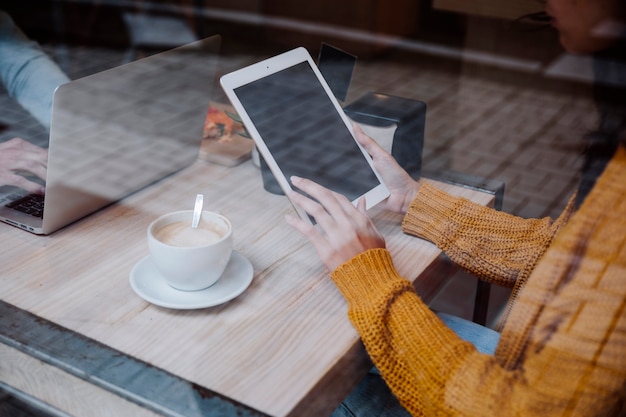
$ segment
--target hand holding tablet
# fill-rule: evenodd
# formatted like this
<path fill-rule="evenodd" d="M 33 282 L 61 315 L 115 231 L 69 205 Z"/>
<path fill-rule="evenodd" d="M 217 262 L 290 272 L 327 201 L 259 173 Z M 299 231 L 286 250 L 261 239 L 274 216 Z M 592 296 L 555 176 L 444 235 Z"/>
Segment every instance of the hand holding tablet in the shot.
<path fill-rule="evenodd" d="M 354 207 L 344 196 L 322 187 L 309 180 L 293 177 L 294 185 L 312 197 L 312 199 L 295 192 L 288 194 L 296 206 L 301 207 L 313 216 L 317 223 L 316 227 L 294 216 L 286 215 L 287 223 L 302 234 L 311 242 L 322 261 L 330 271 L 334 271 L 337 267 L 357 255 L 371 249 L 386 247 L 384 238 L 377 229 L 366 212 L 364 199 L 360 199 Z"/>
<path fill-rule="evenodd" d="M 281 188 L 287 196 L 293 189 L 289 179 L 293 176 L 309 179 L 329 189 L 344 195 L 354 204 L 361 198 L 365 198 L 366 208 L 372 207 L 388 197 L 389 192 L 376 171 L 368 154 L 355 140 L 350 120 L 344 113 L 306 49 L 298 48 L 225 75 L 221 79 L 221 85 L 239 115 Z M 310 220 L 302 209 L 294 205 L 300 217 L 305 220 Z"/>

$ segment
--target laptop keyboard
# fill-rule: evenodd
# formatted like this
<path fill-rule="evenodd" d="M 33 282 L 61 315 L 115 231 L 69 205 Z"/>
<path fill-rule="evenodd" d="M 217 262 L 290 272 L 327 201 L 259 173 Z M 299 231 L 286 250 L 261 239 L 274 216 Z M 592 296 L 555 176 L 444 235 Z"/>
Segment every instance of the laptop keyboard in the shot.
<path fill-rule="evenodd" d="M 5 206 L 7 207 L 31 215 L 35 217 L 42 218 L 43 216 L 44 200 L 44 196 L 40 194 L 29 194 L 10 203 Z"/>

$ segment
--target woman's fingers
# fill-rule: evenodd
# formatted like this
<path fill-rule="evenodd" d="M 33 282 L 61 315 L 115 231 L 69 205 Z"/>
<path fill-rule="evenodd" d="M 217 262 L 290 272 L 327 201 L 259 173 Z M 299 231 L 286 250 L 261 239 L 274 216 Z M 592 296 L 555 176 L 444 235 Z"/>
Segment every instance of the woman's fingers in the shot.
<path fill-rule="evenodd" d="M 310 199 L 305 203 L 307 207 L 301 206 L 319 222 L 323 221 L 327 215 L 336 222 L 342 222 L 345 218 L 345 211 L 353 207 L 349 200 L 344 196 L 334 192 L 310 180 L 297 177 L 291 177 L 293 185 L 312 197 L 316 202 Z M 300 198 L 296 197 L 299 202 L 303 200 Z M 307 210 L 308 206 L 312 211 Z"/>
<path fill-rule="evenodd" d="M 333 218 L 329 213 L 319 202 L 315 201 L 308 197 L 291 190 L 288 195 L 290 199 L 293 203 L 301 208 L 315 219 L 324 232 L 327 230 L 332 230 L 335 225 L 335 222 Z"/>
<path fill-rule="evenodd" d="M 289 214 L 284 217 L 289 225 L 294 228 L 308 239 L 313 245 L 319 253 L 319 248 L 323 247 L 326 243 L 326 239 L 318 232 L 314 226 L 309 223 L 304 221 L 298 217 Z"/>
<path fill-rule="evenodd" d="M 324 264 L 331 270 L 360 253 L 366 250 L 377 247 L 385 247 L 384 239 L 378 232 L 366 213 L 366 203 L 364 197 L 358 201 L 356 207 L 344 196 L 327 189 L 309 180 L 292 177 L 292 182 L 294 186 L 300 189 L 311 198 L 291 190 L 289 197 L 293 202 L 315 218 L 319 227 L 315 227 L 303 220 L 292 216 L 287 216 L 285 221 L 310 240 Z"/>

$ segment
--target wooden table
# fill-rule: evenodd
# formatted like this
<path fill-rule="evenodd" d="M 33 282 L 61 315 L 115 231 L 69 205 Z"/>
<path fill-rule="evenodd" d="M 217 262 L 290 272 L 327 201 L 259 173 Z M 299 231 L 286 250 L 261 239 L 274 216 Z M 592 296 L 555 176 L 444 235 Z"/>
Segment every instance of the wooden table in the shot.
<path fill-rule="evenodd" d="M 292 210 L 285 197 L 264 192 L 258 169 L 249 161 L 232 168 L 200 162 L 156 184 L 47 237 L 36 236 L 0 223 L 0 382 L 75 416 L 217 416 L 228 415 L 327 416 L 371 366 L 358 337 L 347 318 L 346 305 L 309 243 L 283 221 L 284 214 Z M 204 193 L 205 207 L 223 212 L 234 224 L 234 248 L 250 260 L 255 270 L 253 282 L 246 292 L 227 304 L 200 310 L 172 310 L 149 304 L 135 294 L 129 284 L 129 274 L 135 262 L 147 255 L 146 228 L 153 219 L 166 212 L 192 208 L 196 193 Z M 420 276 L 441 254 L 433 244 L 403 234 L 400 229 L 401 216 L 374 209 L 371 215 L 385 237 L 400 274 L 413 279 L 426 301 L 441 284 L 437 276 Z M 442 188 L 489 205 L 492 195 L 443 184 Z"/>

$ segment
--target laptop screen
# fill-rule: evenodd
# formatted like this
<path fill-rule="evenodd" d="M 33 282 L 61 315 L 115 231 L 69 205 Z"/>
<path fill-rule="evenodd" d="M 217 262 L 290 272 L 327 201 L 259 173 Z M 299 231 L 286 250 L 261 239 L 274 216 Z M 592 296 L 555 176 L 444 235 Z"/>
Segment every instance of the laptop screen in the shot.
<path fill-rule="evenodd" d="M 220 39 L 218 35 L 164 52 L 61 85 L 55 92 L 52 114 L 46 184 L 43 233 L 49 233 L 153 183 L 193 163 L 198 155 L 204 119 L 210 100 L 216 72 Z"/>

